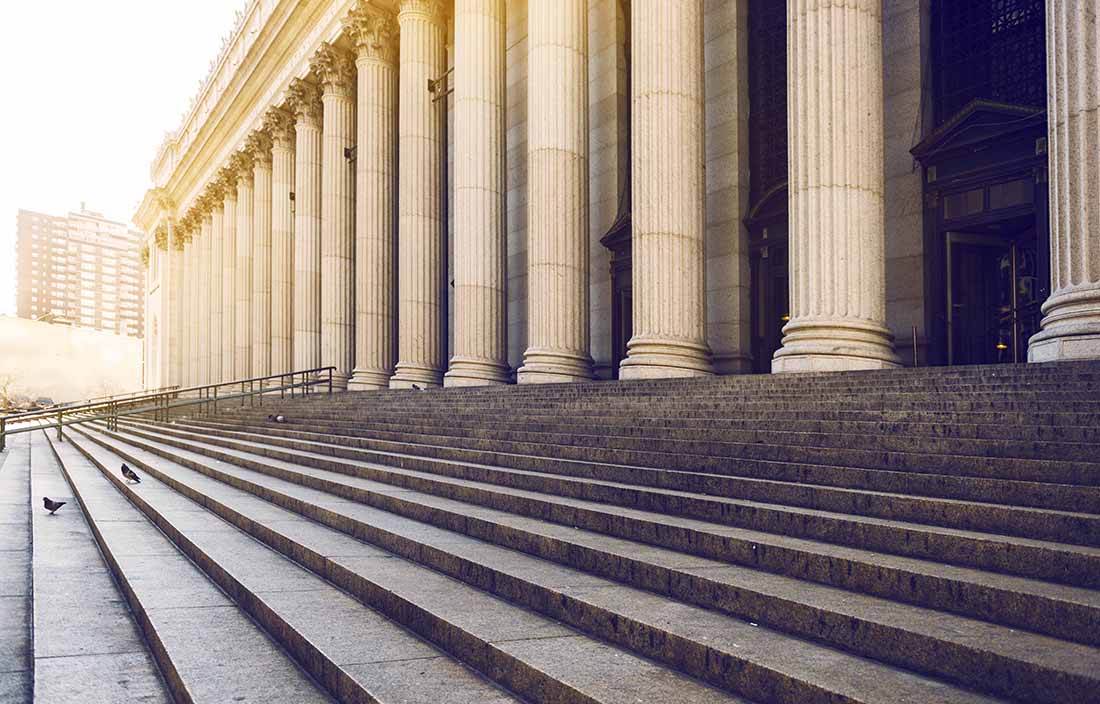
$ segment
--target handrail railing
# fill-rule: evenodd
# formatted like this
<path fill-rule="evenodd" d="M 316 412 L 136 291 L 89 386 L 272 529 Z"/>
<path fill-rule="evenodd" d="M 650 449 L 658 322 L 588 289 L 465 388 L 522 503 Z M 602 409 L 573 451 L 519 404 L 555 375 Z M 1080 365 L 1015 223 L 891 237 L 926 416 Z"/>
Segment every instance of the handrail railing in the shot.
<path fill-rule="evenodd" d="M 115 400 L 121 400 L 158 393 L 181 390 L 180 385 L 172 385 L 157 388 L 102 396 L 83 400 L 77 403 L 71 402 L 58 403 L 46 408 L 7 414 L 3 417 L 7 419 L 9 423 L 14 419 L 40 414 L 53 414 L 57 408 L 71 407 Z"/>
<path fill-rule="evenodd" d="M 217 413 L 219 405 L 238 398 L 244 406 L 246 398 L 251 406 L 257 397 L 262 407 L 264 394 L 279 393 L 281 398 L 289 391 L 293 396 L 296 390 L 305 395 L 315 386 L 326 386 L 329 394 L 333 393 L 333 366 L 305 370 L 196 386 L 151 392 L 127 399 L 94 400 L 57 408 L 0 416 L 0 452 L 5 449 L 7 436 L 42 429 L 57 428 L 58 440 L 63 440 L 64 426 L 96 420 L 107 420 L 108 426 L 116 429 L 119 417 L 151 412 L 159 419 L 168 420 L 173 410 L 181 407 L 199 405 L 201 412 L 210 414 Z M 232 393 L 218 393 L 222 387 L 233 387 Z M 279 380 L 278 385 L 270 385 L 265 382 Z"/>

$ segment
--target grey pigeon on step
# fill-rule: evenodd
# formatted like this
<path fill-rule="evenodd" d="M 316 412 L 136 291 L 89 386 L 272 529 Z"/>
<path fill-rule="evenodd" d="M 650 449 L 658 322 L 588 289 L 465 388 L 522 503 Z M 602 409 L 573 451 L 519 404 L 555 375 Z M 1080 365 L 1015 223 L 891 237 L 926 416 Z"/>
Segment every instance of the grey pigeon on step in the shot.
<path fill-rule="evenodd" d="M 141 481 L 140 477 L 131 469 L 124 463 L 121 468 L 121 472 L 123 477 L 129 481 L 133 483 L 140 483 Z"/>
<path fill-rule="evenodd" d="M 420 386 L 416 384 L 412 384 L 412 389 L 419 391 L 427 391 L 427 389 Z"/>
<path fill-rule="evenodd" d="M 52 515 L 64 505 L 68 502 L 60 501 L 60 502 L 51 500 L 47 497 L 43 497 L 43 503 L 46 510 Z"/>
<path fill-rule="evenodd" d="M 267 417 L 269 421 L 277 423 L 286 423 L 286 418 L 282 415 L 270 415 Z"/>

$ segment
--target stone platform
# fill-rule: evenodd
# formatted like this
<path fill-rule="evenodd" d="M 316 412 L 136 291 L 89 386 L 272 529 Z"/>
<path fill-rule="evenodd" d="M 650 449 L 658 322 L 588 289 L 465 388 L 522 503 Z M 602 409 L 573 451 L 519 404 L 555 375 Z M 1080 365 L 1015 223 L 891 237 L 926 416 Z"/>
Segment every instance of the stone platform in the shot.
<path fill-rule="evenodd" d="M 1036 365 L 318 395 L 158 423 L 135 417 L 113 432 L 95 423 L 78 427 L 62 443 L 44 435 L 20 436 L 0 458 L 0 553 L 6 567 L 0 581 L 0 702 L 87 702 L 709 702 L 807 703 L 1098 702 L 1100 691 L 1100 363 Z M 40 493 L 71 502 L 52 518 L 40 509 Z M 117 471 L 123 461 L 143 475 L 141 484 L 128 484 Z"/>

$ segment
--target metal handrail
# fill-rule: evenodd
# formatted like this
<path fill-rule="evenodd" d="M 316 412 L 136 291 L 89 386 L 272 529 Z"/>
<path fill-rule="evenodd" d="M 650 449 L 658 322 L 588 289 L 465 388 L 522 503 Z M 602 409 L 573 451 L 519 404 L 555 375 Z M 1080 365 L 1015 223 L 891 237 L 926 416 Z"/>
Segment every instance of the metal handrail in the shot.
<path fill-rule="evenodd" d="M 152 389 L 95 397 L 81 401 L 81 405 L 111 401 L 150 395 L 150 394 L 181 390 L 179 384 Z M 75 407 L 72 402 L 56 403 L 47 408 L 2 415 L 9 423 L 16 419 L 34 415 L 51 414 L 55 412 L 57 408 L 70 407 Z"/>
<path fill-rule="evenodd" d="M 312 387 L 326 385 L 329 394 L 333 394 L 333 366 L 317 368 L 231 381 L 147 393 L 128 399 L 95 400 L 53 409 L 0 416 L 0 452 L 6 448 L 6 436 L 56 427 L 59 440 L 63 440 L 64 426 L 96 420 L 108 420 L 108 426 L 117 429 L 118 417 L 152 412 L 158 419 L 168 420 L 173 410 L 180 407 L 200 405 L 200 412 L 213 414 L 229 400 L 240 399 L 242 406 L 258 397 L 261 407 L 264 394 L 279 393 L 282 399 L 289 390 L 293 396 L 296 389 L 300 389 L 302 394 L 308 394 Z M 240 389 L 227 394 L 219 394 L 219 389 L 228 386 Z M 264 382 L 279 380 L 280 384 L 275 387 Z M 13 422 L 25 427 L 11 428 Z"/>

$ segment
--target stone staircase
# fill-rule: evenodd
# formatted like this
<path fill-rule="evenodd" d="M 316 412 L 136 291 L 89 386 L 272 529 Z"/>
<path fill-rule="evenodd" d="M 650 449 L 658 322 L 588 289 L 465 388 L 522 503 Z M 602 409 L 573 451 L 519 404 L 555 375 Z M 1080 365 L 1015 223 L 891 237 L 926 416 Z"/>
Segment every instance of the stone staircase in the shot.
<path fill-rule="evenodd" d="M 58 442 L 44 434 L 22 436 L 0 460 L 0 557 L 17 567 L 0 577 L 0 623 L 0 701 L 27 702 L 33 678 L 36 701 L 316 702 L 710 702 L 807 703 L 1100 702 L 1100 363 L 1041 365 L 327 395 L 241 406 L 164 423 L 133 417 L 114 431 L 90 422 Z M 72 501 L 54 517 L 40 510 L 41 494 Z M 143 475 L 141 484 L 126 483 L 117 470 L 124 461 Z M 89 697 L 97 681 L 132 696 Z M 33 642 L 17 625 L 33 620 Z"/>

